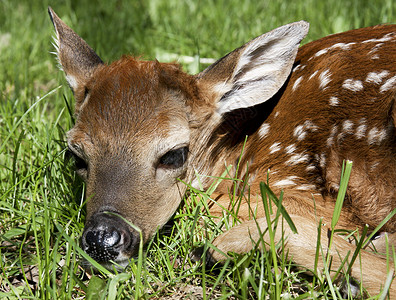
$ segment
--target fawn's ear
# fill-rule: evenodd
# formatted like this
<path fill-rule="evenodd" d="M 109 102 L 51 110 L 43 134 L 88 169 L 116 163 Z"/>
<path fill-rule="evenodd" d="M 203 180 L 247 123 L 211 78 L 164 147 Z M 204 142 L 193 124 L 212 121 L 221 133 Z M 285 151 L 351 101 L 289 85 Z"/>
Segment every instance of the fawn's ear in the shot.
<path fill-rule="evenodd" d="M 83 90 L 87 82 L 90 78 L 93 72 L 98 65 L 103 64 L 102 60 L 99 57 L 85 41 L 80 37 L 59 18 L 50 6 L 48 10 L 51 20 L 55 28 L 56 36 L 54 45 L 56 49 L 56 54 L 61 67 L 65 73 L 66 79 L 74 94 L 76 94 L 79 90 Z"/>
<path fill-rule="evenodd" d="M 217 112 L 223 114 L 237 109 L 250 107 L 264 102 L 271 98 L 283 85 L 290 74 L 301 40 L 308 34 L 309 25 L 306 21 L 302 21 L 285 25 L 273 30 L 256 38 L 225 56 L 196 76 L 200 82 L 203 83 L 206 89 L 211 89 L 216 95 Z"/>

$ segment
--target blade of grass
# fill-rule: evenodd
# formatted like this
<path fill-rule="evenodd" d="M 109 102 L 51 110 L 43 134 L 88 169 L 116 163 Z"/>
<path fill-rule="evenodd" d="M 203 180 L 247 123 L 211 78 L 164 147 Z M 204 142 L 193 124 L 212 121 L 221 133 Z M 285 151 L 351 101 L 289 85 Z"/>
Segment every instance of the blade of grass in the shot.
<path fill-rule="evenodd" d="M 266 183 L 262 182 L 260 184 L 260 189 L 262 194 L 264 192 L 269 195 L 269 197 L 275 204 L 279 209 L 280 213 L 282 216 L 286 221 L 293 233 L 297 233 L 297 229 L 290 216 L 286 210 L 281 204 L 281 202 L 272 191 L 268 185 Z"/>
<path fill-rule="evenodd" d="M 396 214 L 396 208 L 377 226 L 369 236 L 367 236 L 362 246 L 362 248 L 364 248 L 370 243 L 372 239 L 375 235 L 375 234 L 379 232 L 382 227 Z"/>
<path fill-rule="evenodd" d="M 328 249 L 326 257 L 326 266 L 328 267 L 330 262 L 331 254 L 330 256 L 334 236 L 335 232 L 335 228 L 341 214 L 341 211 L 345 197 L 348 183 L 350 176 L 352 168 L 352 161 L 344 161 L 342 167 L 339 191 L 337 197 L 333 214 L 330 231 L 329 238 Z"/>
<path fill-rule="evenodd" d="M 275 286 L 275 291 L 274 295 L 275 299 L 279 299 L 280 297 L 280 291 L 279 272 L 276 253 L 275 242 L 275 233 L 272 227 L 272 223 L 270 215 L 270 208 L 271 202 L 270 197 L 267 197 L 267 189 L 265 183 L 261 182 L 260 187 L 265 216 L 267 223 L 268 234 L 269 236 L 270 242 L 269 246 L 272 257 L 272 263 L 274 268 Z"/>
<path fill-rule="evenodd" d="M 337 197 L 335 206 L 331 223 L 331 229 L 334 230 L 339 219 L 341 212 L 347 189 L 348 183 L 352 169 L 352 161 L 344 161 L 343 164 L 341 174 L 340 185 Z"/>

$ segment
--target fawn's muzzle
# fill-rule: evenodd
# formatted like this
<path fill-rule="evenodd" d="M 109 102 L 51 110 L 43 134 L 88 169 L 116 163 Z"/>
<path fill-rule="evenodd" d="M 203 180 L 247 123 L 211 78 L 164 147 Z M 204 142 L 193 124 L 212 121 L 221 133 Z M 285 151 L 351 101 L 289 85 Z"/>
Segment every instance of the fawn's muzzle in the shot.
<path fill-rule="evenodd" d="M 85 252 L 99 263 L 103 263 L 111 261 L 122 262 L 126 260 L 134 254 L 139 244 L 139 237 L 129 225 L 119 217 L 105 212 L 94 214 L 87 223 L 82 236 L 82 247 Z"/>

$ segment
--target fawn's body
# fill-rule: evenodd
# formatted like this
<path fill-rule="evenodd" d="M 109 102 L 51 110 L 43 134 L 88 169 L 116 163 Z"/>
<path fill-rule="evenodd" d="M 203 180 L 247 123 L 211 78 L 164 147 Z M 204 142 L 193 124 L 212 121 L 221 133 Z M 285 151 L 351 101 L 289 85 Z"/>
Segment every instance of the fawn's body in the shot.
<path fill-rule="evenodd" d="M 122 220 L 105 212 L 117 213 L 140 228 L 145 242 L 174 214 L 186 190 L 179 178 L 199 186 L 195 174 L 220 176 L 227 164 L 237 165 L 247 134 L 248 137 L 236 176 L 247 180 L 250 186 L 250 202 L 242 202 L 238 215 L 244 222 L 219 236 L 213 243 L 222 251 L 246 252 L 253 248 L 252 238 L 258 242 L 259 236 L 256 221 L 251 219 L 251 209 L 255 209 L 260 181 L 266 181 L 269 169 L 269 184 L 276 194 L 284 190 L 283 204 L 297 227 L 298 235 L 285 228 L 286 246 L 290 258 L 298 264 L 313 269 L 319 217 L 323 219 L 322 247 L 327 245 L 327 230 L 333 211 L 343 160 L 350 160 L 354 162 L 346 200 L 338 227 L 354 230 L 368 224 L 372 230 L 395 208 L 396 167 L 395 162 L 396 26 L 381 26 L 352 31 L 327 37 L 298 48 L 300 42 L 309 29 L 307 23 L 299 22 L 283 26 L 242 46 L 196 76 L 185 75 L 176 65 L 134 60 L 130 57 L 124 57 L 110 65 L 104 64 L 88 45 L 49 10 L 56 30 L 58 57 L 76 98 L 76 124 L 68 135 L 69 148 L 79 160 L 78 171 L 87 182 L 87 223 L 82 239 L 83 248 L 97 260 L 106 265 L 110 259 L 122 264 L 136 253 L 140 236 Z M 381 256 L 362 251 L 362 264 L 354 263 L 351 275 L 362 280 L 370 293 L 379 293 L 388 272 L 386 261 Z M 354 247 L 336 235 L 332 251 L 334 270 Z M 217 191 L 216 204 L 212 206 L 211 213 L 221 215 L 222 207 L 229 208 L 228 182 L 224 181 Z M 388 232 L 392 244 L 396 218 L 392 218 L 381 230 Z M 266 227 L 263 208 L 257 210 L 257 222 L 264 232 Z M 210 181 L 210 177 L 200 176 L 200 182 L 205 187 Z M 219 252 L 211 252 L 213 260 L 225 259 Z M 320 258 L 318 268 L 324 268 Z M 396 293 L 392 284 L 390 294 Z M 277 231 L 278 240 L 283 235 Z"/>
<path fill-rule="evenodd" d="M 383 43 L 380 38 L 373 39 L 369 36 L 382 37 L 395 30 L 392 26 L 378 26 L 377 28 L 354 30 L 348 34 L 344 33 L 327 37 L 301 47 L 297 55 L 295 64 L 286 88 L 281 93 L 276 100 L 276 104 L 269 114 L 267 102 L 254 108 L 253 123 L 260 119 L 261 124 L 244 145 L 244 135 L 237 131 L 239 142 L 231 138 L 232 132 L 225 136 L 219 135 L 216 142 L 206 146 L 216 148 L 220 144 L 220 155 L 224 156 L 223 160 L 218 160 L 219 153 L 210 151 L 208 155 L 218 167 L 215 177 L 220 175 L 224 166 L 224 162 L 235 165 L 244 146 L 243 158 L 239 166 L 240 179 L 248 166 L 252 191 L 258 191 L 259 181 L 267 181 L 267 171 L 269 170 L 270 186 L 277 194 L 281 190 L 287 190 L 286 197 L 296 198 L 283 203 L 293 213 L 306 215 L 307 209 L 312 213 L 312 194 L 314 195 L 318 209 L 324 208 L 320 215 L 331 218 L 332 210 L 338 190 L 343 160 L 353 160 L 353 172 L 349 183 L 348 196 L 344 209 L 346 213 L 342 226 L 351 227 L 368 225 L 374 229 L 395 207 L 396 194 L 395 127 L 394 119 L 396 115 L 395 101 L 396 89 L 395 63 L 396 55 L 396 39 L 393 34 L 384 39 L 389 43 Z M 383 227 L 384 231 L 395 232 L 396 226 L 394 218 Z M 357 66 L 357 62 L 364 64 L 364 71 Z M 234 150 L 224 153 L 223 148 Z"/>

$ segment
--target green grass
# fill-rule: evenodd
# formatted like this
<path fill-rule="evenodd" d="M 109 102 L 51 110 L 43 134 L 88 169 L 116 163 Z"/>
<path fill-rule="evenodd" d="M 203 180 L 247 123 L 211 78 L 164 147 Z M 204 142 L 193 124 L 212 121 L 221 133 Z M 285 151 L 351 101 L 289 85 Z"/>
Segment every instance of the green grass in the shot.
<path fill-rule="evenodd" d="M 106 61 L 111 61 L 126 53 L 132 53 L 150 59 L 160 56 L 164 59 L 173 55 L 210 58 L 218 58 L 252 38 L 280 25 L 302 19 L 311 22 L 310 32 L 305 42 L 333 33 L 353 28 L 396 21 L 396 4 L 393 0 L 273 1 L 202 0 L 198 1 L 155 0 L 149 1 L 30 1 L 0 0 L 0 299 L 77 299 L 164 298 L 174 295 L 172 299 L 201 297 L 226 299 L 233 298 L 247 299 L 283 297 L 318 298 L 332 299 L 340 297 L 324 275 L 309 277 L 299 273 L 287 260 L 287 253 L 279 251 L 274 255 L 281 245 L 271 244 L 272 251 L 264 252 L 256 251 L 240 256 L 211 272 L 188 258 L 192 248 L 204 244 L 210 248 L 209 241 L 221 232 L 221 228 L 230 226 L 225 219 L 217 224 L 200 211 L 203 203 L 208 200 L 208 193 L 193 191 L 186 210 L 180 209 L 174 218 L 174 224 L 162 230 L 130 266 L 128 272 L 115 275 L 105 271 L 90 278 L 78 264 L 85 255 L 77 245 L 84 223 L 84 186 L 73 172 L 71 164 L 64 160 L 65 133 L 74 123 L 69 107 L 73 107 L 73 98 L 61 73 L 57 68 L 51 44 L 53 31 L 47 12 L 47 5 L 51 5 L 63 20 L 78 32 L 97 52 Z M 205 68 L 196 61 L 184 66 L 191 72 Z"/>

